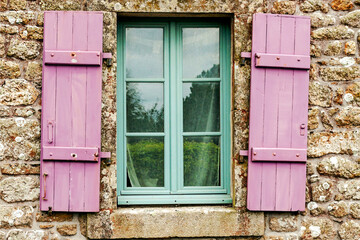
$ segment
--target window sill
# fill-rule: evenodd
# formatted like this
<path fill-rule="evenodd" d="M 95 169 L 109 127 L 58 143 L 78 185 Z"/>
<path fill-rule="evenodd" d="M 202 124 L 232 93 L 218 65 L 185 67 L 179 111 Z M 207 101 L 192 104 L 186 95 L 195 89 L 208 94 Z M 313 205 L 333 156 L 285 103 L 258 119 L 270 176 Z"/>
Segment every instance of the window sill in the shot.
<path fill-rule="evenodd" d="M 145 195 L 135 196 L 137 195 L 125 196 L 118 196 L 118 205 L 154 205 L 159 204 L 163 205 L 190 204 L 232 204 L 232 198 L 228 195 L 207 195 L 202 195 L 149 195 L 143 196 Z"/>
<path fill-rule="evenodd" d="M 111 223 L 110 232 L 106 232 L 108 238 L 125 238 L 129 239 L 140 238 L 160 238 L 183 237 L 220 237 L 243 236 L 262 236 L 264 233 L 264 212 L 252 212 L 236 210 L 235 208 L 227 206 L 178 206 L 176 207 L 128 207 L 118 208 L 107 216 L 111 219 L 106 220 L 102 219 L 102 221 Z M 94 238 L 99 237 L 96 230 L 103 231 L 103 228 L 99 229 L 96 226 L 96 217 L 88 219 L 88 233 L 93 232 L 93 237 L 90 233 L 90 238 Z"/>

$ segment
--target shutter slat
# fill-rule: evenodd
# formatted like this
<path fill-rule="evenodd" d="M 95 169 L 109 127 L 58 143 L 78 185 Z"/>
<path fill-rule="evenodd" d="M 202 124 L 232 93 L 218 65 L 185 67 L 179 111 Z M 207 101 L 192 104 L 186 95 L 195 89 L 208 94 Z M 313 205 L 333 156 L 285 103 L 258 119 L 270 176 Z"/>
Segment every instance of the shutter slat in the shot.
<path fill-rule="evenodd" d="M 282 147 L 291 148 L 291 139 L 292 131 L 291 133 L 292 110 L 293 82 L 293 70 L 283 69 L 279 71 L 280 88 L 279 91 L 279 112 L 278 135 L 278 147 Z M 290 192 L 291 164 L 287 163 L 277 163 L 276 192 L 277 199 L 276 204 L 276 209 L 285 211 L 290 209 L 290 203 L 288 199 Z M 295 20 L 292 18 L 281 18 L 280 49 L 280 53 L 285 54 L 294 54 L 294 36 Z M 306 162 L 306 148 L 304 152 L 300 152 L 303 158 Z"/>
<path fill-rule="evenodd" d="M 252 64 L 251 71 L 251 78 L 257 81 L 251 81 L 251 86 L 250 103 L 258 101 L 258 104 L 253 104 L 251 105 L 249 129 L 251 133 L 249 136 L 249 146 L 262 146 L 262 139 L 264 99 L 264 92 L 265 70 L 264 68 L 260 68 L 254 71 L 254 67 Z M 248 189 L 252 189 L 248 193 L 247 198 L 248 210 L 255 210 L 260 209 L 262 173 L 263 169 L 262 170 L 263 163 L 256 163 L 256 167 L 250 167 L 251 163 L 249 160 L 248 176 L 259 176 L 256 178 L 252 178 L 252 181 L 248 181 Z M 266 15 L 262 14 L 255 14 L 253 20 L 253 37 L 256 33 L 257 38 L 253 38 L 252 47 L 260 52 L 265 52 L 266 46 Z M 256 52 L 252 51 L 252 62 L 255 57 L 255 53 Z"/>
<path fill-rule="evenodd" d="M 72 127 L 77 130 L 74 131 L 73 142 L 73 147 L 86 147 L 86 135 L 85 131 L 86 121 L 86 103 L 86 87 L 87 82 L 86 67 L 72 67 L 72 120 Z M 85 163 L 70 163 L 70 175 L 71 173 L 70 182 L 70 210 L 76 210 L 74 209 L 83 210 L 84 208 L 84 195 L 85 181 L 84 177 L 85 171 Z M 88 41 L 87 40 L 87 14 L 81 12 L 73 15 L 73 44 L 72 50 L 87 50 Z"/>
<path fill-rule="evenodd" d="M 56 146 L 72 146 L 72 135 L 73 131 L 72 127 L 71 104 L 71 97 L 72 93 L 71 84 L 72 81 L 71 76 L 71 68 L 64 66 L 59 66 L 57 69 L 56 102 L 56 126 L 55 130 L 56 134 L 55 142 Z M 53 211 L 68 211 L 69 205 L 70 163 L 66 162 L 55 162 L 55 180 L 54 207 Z M 65 50 L 72 49 L 72 12 L 58 12 L 58 37 L 57 50 Z"/>
<path fill-rule="evenodd" d="M 278 97 L 279 81 L 278 70 L 269 68 L 270 69 L 266 69 L 265 80 L 264 118 L 263 139 L 263 147 L 277 147 L 278 116 Z M 266 164 L 263 164 L 262 187 L 261 208 L 265 210 L 273 210 L 276 200 L 276 163 L 270 163 Z M 280 50 L 280 44 L 275 44 L 280 42 L 280 18 L 275 18 L 267 14 L 267 34 L 266 53 L 278 53 Z"/>
<path fill-rule="evenodd" d="M 42 130 L 41 139 L 42 145 L 47 146 L 54 146 L 54 141 L 50 144 L 48 140 L 49 133 L 48 122 L 51 121 L 56 128 L 55 119 L 55 104 L 56 76 L 56 67 L 48 67 L 46 71 L 44 69 L 42 79 L 43 79 L 42 88 L 44 89 L 42 92 Z M 54 162 L 50 162 L 46 164 L 41 164 L 40 184 L 41 194 L 40 198 L 41 202 L 41 206 L 42 210 L 48 210 L 53 207 L 54 185 Z M 44 27 L 51 29 L 53 31 L 44 31 L 44 48 L 56 48 L 57 44 L 57 31 L 55 31 L 57 28 L 57 13 L 49 13 L 44 16 Z M 45 193 L 43 190 L 46 186 L 46 200 L 43 199 Z M 46 180 L 44 178 L 44 174 L 47 174 Z M 44 186 L 45 180 L 46 184 Z"/>
<path fill-rule="evenodd" d="M 304 17 L 264 14 L 255 14 L 253 18 L 253 33 L 250 104 L 249 149 L 256 149 L 261 152 L 255 157 L 254 153 L 249 155 L 248 174 L 248 209 L 263 211 L 293 211 L 304 210 L 305 205 L 306 163 L 306 132 L 300 135 L 300 126 L 306 128 L 307 119 L 308 71 L 304 68 L 300 68 L 295 64 L 290 68 L 286 68 L 270 61 L 276 55 L 285 56 L 290 59 L 296 59 L 303 55 L 299 60 L 308 59 L 310 43 L 310 20 Z M 267 66 L 273 67 L 262 67 L 256 66 L 258 60 L 255 55 L 267 57 Z M 279 155 L 270 156 L 272 150 L 279 151 Z M 293 155 L 299 150 L 299 157 Z"/>
<path fill-rule="evenodd" d="M 87 103 L 86 108 L 86 120 L 87 122 L 85 132 L 86 130 L 86 146 L 101 146 L 101 137 L 99 133 L 101 133 L 101 104 L 102 72 L 91 67 L 87 67 L 87 72 L 88 80 L 86 88 Z M 87 200 L 85 203 L 85 211 L 94 211 L 99 208 L 99 199 L 92 197 L 95 195 L 99 195 L 100 189 L 100 174 L 95 175 L 91 172 L 100 172 L 100 165 L 95 165 L 87 164 L 85 167 L 85 178 L 86 182 L 84 191 L 84 195 Z M 88 16 L 88 50 L 95 51 L 102 51 L 102 14 L 93 14 Z"/>
<path fill-rule="evenodd" d="M 309 71 L 294 71 L 294 98 L 293 107 L 296 111 L 293 111 L 293 124 L 292 147 L 298 148 L 307 145 L 307 134 L 303 135 L 299 134 L 301 125 L 305 123 L 305 132 L 307 132 L 308 101 L 309 75 Z M 292 202 L 292 211 L 305 210 L 304 198 L 305 200 L 306 176 L 306 164 L 298 164 L 300 163 L 291 165 L 291 184 L 290 199 Z M 310 20 L 300 18 L 296 19 L 295 36 L 295 54 L 309 54 L 310 50 L 309 38 L 310 34 Z"/>

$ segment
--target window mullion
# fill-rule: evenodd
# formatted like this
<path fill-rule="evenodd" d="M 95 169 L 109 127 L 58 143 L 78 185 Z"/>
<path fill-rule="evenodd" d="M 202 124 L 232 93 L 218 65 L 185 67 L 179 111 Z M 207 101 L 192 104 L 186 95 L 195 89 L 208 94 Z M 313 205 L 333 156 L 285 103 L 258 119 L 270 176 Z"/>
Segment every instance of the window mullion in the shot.
<path fill-rule="evenodd" d="M 178 121 L 179 117 L 178 102 L 178 95 L 177 91 L 178 77 L 177 65 L 178 61 L 177 38 L 177 26 L 174 22 L 170 22 L 170 26 L 169 30 L 170 34 L 169 45 L 169 57 L 170 61 L 169 66 L 170 79 L 169 83 L 169 90 L 170 96 L 169 100 L 170 112 L 169 110 L 170 116 L 170 152 L 170 183 L 171 181 L 170 190 L 171 193 L 178 191 L 178 173 L 177 168 L 178 164 L 177 160 L 179 156 L 178 143 L 179 138 L 178 129 Z"/>

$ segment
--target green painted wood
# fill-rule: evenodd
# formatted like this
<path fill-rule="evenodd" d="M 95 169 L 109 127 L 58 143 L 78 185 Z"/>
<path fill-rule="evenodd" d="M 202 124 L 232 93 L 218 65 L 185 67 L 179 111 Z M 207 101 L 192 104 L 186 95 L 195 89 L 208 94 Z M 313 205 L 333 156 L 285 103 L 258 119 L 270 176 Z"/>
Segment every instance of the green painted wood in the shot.
<path fill-rule="evenodd" d="M 118 169 L 117 173 L 118 185 L 117 192 L 119 205 L 135 204 L 137 205 L 156 204 L 228 204 L 233 202 L 230 196 L 230 149 L 231 145 L 230 138 L 230 109 L 231 105 L 230 76 L 230 31 L 229 24 L 221 19 L 207 19 L 203 21 L 196 19 L 168 19 L 152 21 L 141 19 L 119 19 L 118 26 L 118 40 L 117 105 L 117 143 Z M 125 31 L 126 27 L 160 27 L 164 29 L 164 78 L 154 78 L 125 78 Z M 126 136 L 164 136 L 165 176 L 165 187 L 126 187 Z M 125 84 L 131 82 L 164 82 L 164 102 L 165 106 L 164 133 L 132 133 L 126 133 L 126 107 Z M 182 79 L 182 35 L 182 27 L 218 27 L 220 31 L 220 78 Z M 220 132 L 182 132 L 182 84 L 186 82 L 220 82 L 220 99 L 221 103 L 220 108 L 221 119 L 220 126 Z M 183 186 L 183 136 L 220 136 L 221 173 L 220 186 L 202 187 L 191 187 Z"/>

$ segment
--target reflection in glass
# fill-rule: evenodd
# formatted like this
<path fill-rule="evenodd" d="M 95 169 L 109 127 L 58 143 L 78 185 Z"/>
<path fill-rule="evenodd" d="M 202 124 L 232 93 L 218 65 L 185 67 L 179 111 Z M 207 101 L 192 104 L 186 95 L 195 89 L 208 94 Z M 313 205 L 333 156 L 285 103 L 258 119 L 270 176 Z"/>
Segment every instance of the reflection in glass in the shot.
<path fill-rule="evenodd" d="M 127 184 L 128 187 L 164 187 L 164 141 L 163 137 L 128 137 L 127 140 Z"/>
<path fill-rule="evenodd" d="M 184 186 L 220 186 L 220 144 L 219 137 L 211 137 L 206 136 L 202 137 L 184 137 Z"/>
<path fill-rule="evenodd" d="M 219 50 L 219 28 L 183 28 L 183 78 L 220 78 Z"/>
<path fill-rule="evenodd" d="M 126 28 L 126 78 L 163 78 L 163 28 Z"/>
<path fill-rule="evenodd" d="M 220 83 L 215 82 L 213 83 L 183 83 L 183 132 L 216 132 L 220 131 Z"/>
<path fill-rule="evenodd" d="M 126 83 L 126 118 L 127 132 L 164 132 L 164 110 L 163 83 Z"/>

